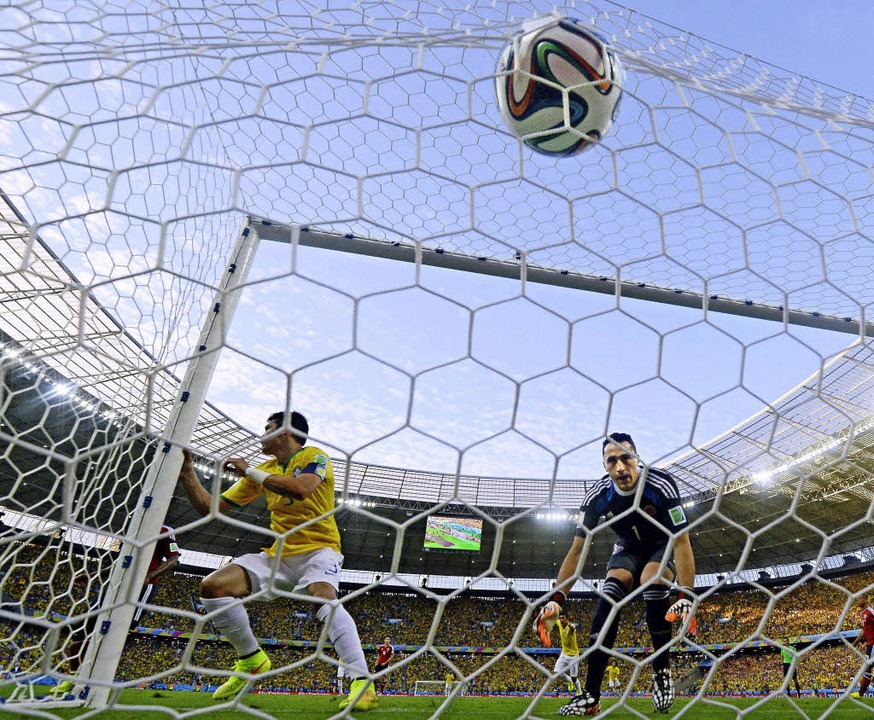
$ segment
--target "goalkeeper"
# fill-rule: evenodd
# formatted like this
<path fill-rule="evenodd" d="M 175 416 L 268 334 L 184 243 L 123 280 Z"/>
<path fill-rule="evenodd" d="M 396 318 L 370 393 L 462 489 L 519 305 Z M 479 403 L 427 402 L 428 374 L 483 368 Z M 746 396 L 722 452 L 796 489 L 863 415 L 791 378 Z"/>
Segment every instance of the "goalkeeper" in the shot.
<path fill-rule="evenodd" d="M 696 633 L 692 599 L 695 576 L 695 561 L 687 531 L 688 523 L 674 479 L 664 470 L 643 466 L 639 461 L 635 444 L 630 434 L 612 433 L 602 444 L 602 460 L 607 473 L 588 490 L 581 505 L 579 522 L 573 542 L 560 568 L 555 586 L 558 590 L 535 618 L 535 631 L 546 646 L 551 646 L 550 634 L 567 598 L 566 593 L 582 568 L 585 539 L 603 517 L 618 536 L 591 622 L 590 643 L 593 648 L 588 656 L 585 688 L 558 712 L 562 715 L 595 716 L 600 710 L 601 686 L 609 658 L 605 650 L 613 647 L 617 633 L 621 606 L 627 595 L 639 585 L 644 586 L 643 596 L 654 655 L 652 701 L 656 712 L 667 712 L 673 703 L 674 693 L 667 648 L 672 636 L 671 622 L 680 618 L 688 635 Z M 676 601 L 671 605 L 668 586 L 675 580 L 681 588 Z M 671 548 L 676 566 L 670 560 Z"/>

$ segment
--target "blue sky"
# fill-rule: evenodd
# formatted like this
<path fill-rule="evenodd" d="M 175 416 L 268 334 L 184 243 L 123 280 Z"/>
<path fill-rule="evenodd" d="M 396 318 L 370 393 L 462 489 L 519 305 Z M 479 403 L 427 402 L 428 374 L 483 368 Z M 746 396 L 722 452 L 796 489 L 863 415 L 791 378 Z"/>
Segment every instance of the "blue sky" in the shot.
<path fill-rule="evenodd" d="M 864 0 L 838 0 L 834 2 L 816 2 L 811 0 L 738 0 L 730 2 L 723 0 L 640 0 L 622 4 L 662 21 L 768 62 L 805 75 L 815 80 L 870 98 L 874 95 L 874 79 L 870 70 L 871 51 L 870 47 L 871 29 L 874 25 L 874 5 Z"/>
<path fill-rule="evenodd" d="M 235 328 L 230 344 L 258 350 L 276 368 L 268 372 L 226 350 L 212 397 L 218 404 L 256 429 L 272 391 L 293 369 L 292 401 L 309 415 L 315 440 L 357 460 L 419 469 L 489 475 L 591 477 L 601 472 L 598 449 L 604 432 L 623 430 L 634 434 L 645 460 L 661 463 L 719 435 L 785 393 L 853 339 L 849 336 L 793 327 L 788 334 L 770 323 L 714 315 L 703 325 L 699 313 L 647 303 L 623 301 L 622 312 L 613 311 L 613 298 L 530 285 L 523 300 L 517 283 L 424 268 L 417 279 L 413 268 L 362 258 L 340 258 L 318 251 L 301 251 L 298 269 L 312 281 L 289 280 L 284 289 L 292 305 L 314 309 L 294 316 L 294 324 L 283 323 L 281 305 L 271 305 L 266 287 L 245 299 L 243 306 L 275 319 L 269 326 L 270 343 L 260 343 L 249 322 Z M 830 14 L 812 3 L 653 2 L 637 6 L 643 13 L 754 57 L 870 97 L 863 19 L 872 15 L 862 3 L 848 3 Z M 291 263 L 284 248 L 262 246 L 257 275 Z M 585 155 L 561 161 L 563 173 L 589 172 Z M 353 342 L 367 357 L 350 352 Z M 514 220 L 524 227 L 524 214 Z"/>
<path fill-rule="evenodd" d="M 865 286 L 869 264 L 856 262 L 857 274 L 816 283 L 819 245 L 797 251 L 797 233 L 750 230 L 754 274 L 738 266 L 739 230 L 681 207 L 696 202 L 697 185 L 688 164 L 655 165 L 651 176 L 628 172 L 634 163 L 642 167 L 649 149 L 625 151 L 617 172 L 601 148 L 557 162 L 531 157 L 501 134 L 490 77 L 499 48 L 468 49 L 461 65 L 439 68 L 451 77 L 475 70 L 470 96 L 463 79 L 434 87 L 434 76 L 413 73 L 368 85 L 354 54 L 337 52 L 324 67 L 332 77 L 297 79 L 302 60 L 266 53 L 227 66 L 206 55 L 192 65 L 176 60 L 126 86 L 111 78 L 95 92 L 75 82 L 45 91 L 45 82 L 26 85 L 0 102 L 11 115 L 40 97 L 38 113 L 17 115 L 0 127 L 3 185 L 45 225 L 40 232 L 83 279 L 122 277 L 105 288 L 116 309 L 147 343 L 156 337 L 168 357 L 184 353 L 190 332 L 162 280 L 125 277 L 199 244 L 220 249 L 210 233 L 232 234 L 221 213 L 232 205 L 282 221 L 334 217 L 324 225 L 387 236 L 402 231 L 415 238 L 435 227 L 440 242 L 483 255 L 531 249 L 531 262 L 609 273 L 616 264 L 631 278 L 678 288 L 693 282 L 718 259 L 726 265 L 709 278 L 711 288 L 741 288 L 757 299 L 778 303 L 777 287 L 792 287 L 791 305 L 845 301 L 835 286 Z M 499 279 L 303 249 L 292 259 L 288 247 L 263 244 L 251 277 L 265 281 L 245 292 L 208 398 L 257 433 L 268 414 L 289 402 L 309 417 L 314 442 L 355 460 L 406 468 L 498 476 L 593 477 L 601 472 L 598 447 L 605 432 L 631 431 L 645 460 L 662 463 L 722 433 L 797 385 L 853 337 L 716 315 L 635 301 L 541 286 Z M 832 10 L 808 1 L 701 2 L 663 0 L 628 6 L 734 50 L 862 96 L 873 97 L 869 46 L 874 10 L 861 0 L 838 2 Z M 668 89 L 665 104 L 654 120 L 663 147 L 705 166 L 728 152 L 705 123 L 694 144 L 682 136 L 690 121 Z M 766 217 L 774 210 L 758 188 L 721 194 L 705 197 L 711 208 Z M 627 148 L 646 133 L 646 112 L 629 95 L 607 140 Z M 158 221 L 174 218 L 180 212 L 218 210 L 197 229 L 180 232 L 180 248 L 158 246 Z M 824 230 L 802 212 L 815 205 L 825 226 L 846 222 L 830 199 L 811 190 L 794 214 L 802 229 Z M 746 148 L 755 172 L 792 175 L 792 149 Z M 200 158 L 222 166 L 204 182 L 205 169 L 175 166 L 180 146 L 190 141 Z M 99 124 L 113 115 L 141 112 L 151 84 L 165 85 L 149 106 L 155 121 Z M 614 174 L 656 212 L 608 192 Z M 123 63 L 84 64 L 76 72 L 131 74 Z M 571 231 L 585 238 L 586 250 L 541 241 Z M 367 92 L 370 117 L 345 120 Z M 20 172 L 20 149 L 30 137 L 32 170 Z M 850 179 L 869 187 L 868 158 Z M 260 93 L 273 73 L 293 79 Z M 635 91 L 644 98 L 651 89 L 644 79 L 631 77 Z M 194 68 L 207 79 L 175 84 Z M 781 197 L 781 212 L 793 212 L 791 197 Z M 729 128 L 738 120 L 726 110 L 720 121 Z M 747 135 L 738 131 L 733 139 L 742 152 Z M 86 215 L 51 226 L 53 217 Z M 221 268 L 206 252 L 200 264 Z M 468 204 L 477 224 L 466 230 Z M 259 101 L 262 118 L 248 117 Z M 303 63 L 319 68 L 317 53 Z M 835 167 L 818 169 L 827 181 Z M 852 237 L 840 252 L 854 252 Z M 470 101 L 473 122 L 463 121 Z"/>

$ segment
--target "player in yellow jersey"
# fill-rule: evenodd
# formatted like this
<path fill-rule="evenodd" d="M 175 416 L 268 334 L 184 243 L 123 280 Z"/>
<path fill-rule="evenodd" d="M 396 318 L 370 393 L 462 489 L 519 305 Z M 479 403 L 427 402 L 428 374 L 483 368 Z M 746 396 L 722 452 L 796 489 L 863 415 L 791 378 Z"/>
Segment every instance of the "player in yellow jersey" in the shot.
<path fill-rule="evenodd" d="M 334 517 L 334 479 L 331 459 L 317 447 L 306 446 L 309 428 L 306 418 L 298 412 L 277 412 L 268 418 L 261 441 L 262 453 L 275 458 L 252 468 L 243 458 L 228 458 L 225 469 L 239 476 L 233 486 L 221 494 L 217 508 L 223 513 L 245 505 L 264 495 L 270 515 L 270 529 L 279 536 L 271 547 L 256 553 L 244 555 L 206 577 L 200 584 L 201 599 L 213 623 L 236 650 L 238 656 L 233 675 L 212 694 L 217 701 L 232 698 L 253 682 L 253 676 L 270 671 L 271 663 L 252 631 L 243 600 L 255 594 L 258 601 L 268 601 L 280 596 L 279 591 L 309 594 L 319 605 L 316 615 L 327 627 L 327 634 L 352 680 L 349 696 L 340 703 L 341 709 L 353 704 L 358 711 L 376 708 L 378 699 L 371 681 L 355 621 L 336 597 L 343 557 L 340 551 L 340 537 Z M 211 497 L 195 474 L 191 454 L 185 450 L 179 479 L 192 505 L 204 516 L 210 512 Z"/>
<path fill-rule="evenodd" d="M 555 675 L 566 679 L 568 691 L 579 695 L 582 691 L 578 676 L 580 658 L 577 635 L 577 624 L 570 622 L 566 615 L 561 615 L 558 620 L 558 625 L 562 649 L 554 669 Z"/>
<path fill-rule="evenodd" d="M 606 670 L 608 683 L 607 687 L 609 692 L 614 692 L 618 694 L 620 690 L 619 678 L 620 670 L 616 663 L 615 659 L 612 659 Z"/>

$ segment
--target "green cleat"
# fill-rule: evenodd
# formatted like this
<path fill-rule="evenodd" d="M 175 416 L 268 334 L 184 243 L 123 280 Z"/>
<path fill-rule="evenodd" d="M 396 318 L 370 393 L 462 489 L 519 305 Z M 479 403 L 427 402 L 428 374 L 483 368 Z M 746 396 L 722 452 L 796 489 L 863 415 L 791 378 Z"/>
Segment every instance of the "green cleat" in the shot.
<path fill-rule="evenodd" d="M 352 704 L 355 710 L 364 711 L 374 709 L 378 706 L 379 700 L 372 682 L 365 678 L 360 678 L 352 682 L 349 695 L 339 705 L 339 709 L 344 709 Z"/>
<path fill-rule="evenodd" d="M 272 666 L 270 659 L 262 649 L 255 654 L 247 658 L 237 660 L 234 666 L 234 673 L 253 676 L 264 673 L 270 670 Z M 236 675 L 228 678 L 228 680 L 216 689 L 212 696 L 214 700 L 221 701 L 235 696 L 241 692 L 247 683 L 251 683 L 251 677 L 244 677 Z"/>
<path fill-rule="evenodd" d="M 73 692 L 74 686 L 75 686 L 73 681 L 69 680 L 64 680 L 55 686 L 52 691 L 52 694 L 59 695 L 65 695 Z"/>

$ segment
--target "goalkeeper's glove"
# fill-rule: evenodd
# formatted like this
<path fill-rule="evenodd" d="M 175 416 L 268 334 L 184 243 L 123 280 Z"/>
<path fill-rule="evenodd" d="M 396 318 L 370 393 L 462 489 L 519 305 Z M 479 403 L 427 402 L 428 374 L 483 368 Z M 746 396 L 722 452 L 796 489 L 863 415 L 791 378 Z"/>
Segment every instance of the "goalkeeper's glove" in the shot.
<path fill-rule="evenodd" d="M 545 647 L 552 647 L 550 635 L 554 627 L 562 612 L 563 605 L 566 601 L 566 596 L 561 591 L 556 591 L 551 598 L 539 611 L 534 620 L 533 627 L 534 633 L 538 636 Z"/>
<path fill-rule="evenodd" d="M 694 592 L 688 587 L 681 587 L 676 600 L 670 607 L 665 617 L 666 620 L 672 623 L 679 619 L 684 627 L 687 627 L 687 635 L 693 636 L 697 635 L 697 622 L 692 613 L 693 609 L 693 603 L 690 598 L 694 596 Z"/>

